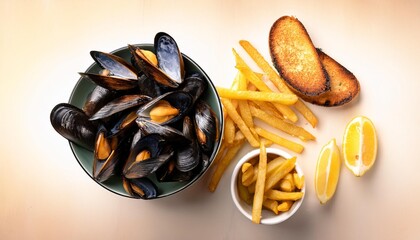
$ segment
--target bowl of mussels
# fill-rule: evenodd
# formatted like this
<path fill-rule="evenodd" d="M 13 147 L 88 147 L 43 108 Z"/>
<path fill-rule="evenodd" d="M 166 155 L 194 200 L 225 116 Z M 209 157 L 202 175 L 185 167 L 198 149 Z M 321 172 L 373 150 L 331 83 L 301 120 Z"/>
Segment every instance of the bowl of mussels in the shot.
<path fill-rule="evenodd" d="M 50 120 L 53 127 L 58 133 L 69 141 L 70 147 L 76 159 L 87 174 L 100 185 L 114 193 L 131 198 L 152 199 L 170 196 L 186 188 L 198 180 L 210 166 L 219 148 L 223 128 L 222 107 L 214 85 L 204 71 L 190 58 L 181 52 L 175 40 L 167 33 L 159 32 L 154 39 L 154 44 L 135 44 L 120 48 L 110 53 L 95 51 L 90 52 L 94 62 L 81 76 L 72 92 L 68 103 L 59 103 L 51 111 Z"/>

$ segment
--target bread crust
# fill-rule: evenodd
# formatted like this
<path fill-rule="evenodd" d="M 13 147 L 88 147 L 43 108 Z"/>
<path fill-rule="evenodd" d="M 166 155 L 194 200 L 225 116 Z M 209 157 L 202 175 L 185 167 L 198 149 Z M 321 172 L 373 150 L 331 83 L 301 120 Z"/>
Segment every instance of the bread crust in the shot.
<path fill-rule="evenodd" d="M 319 57 L 329 76 L 330 80 L 331 90 L 319 96 L 310 97 L 304 96 L 299 96 L 304 100 L 311 103 L 323 106 L 340 106 L 345 104 L 351 101 L 359 95 L 360 90 L 360 86 L 359 82 L 353 73 L 336 61 L 328 55 L 324 53 L 321 49 L 317 49 Z"/>
<path fill-rule="evenodd" d="M 308 96 L 318 96 L 330 90 L 330 84 L 328 76 L 319 58 L 316 50 L 304 26 L 297 18 L 289 16 L 283 16 L 276 21 L 271 28 L 269 36 L 269 44 L 270 52 L 273 64 L 280 74 L 285 80 L 293 92 L 299 95 Z"/>

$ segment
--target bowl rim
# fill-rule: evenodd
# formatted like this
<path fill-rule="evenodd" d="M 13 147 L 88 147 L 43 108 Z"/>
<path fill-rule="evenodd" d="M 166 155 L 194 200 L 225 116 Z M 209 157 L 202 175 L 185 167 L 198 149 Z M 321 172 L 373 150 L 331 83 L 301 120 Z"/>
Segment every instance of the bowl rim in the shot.
<path fill-rule="evenodd" d="M 174 195 L 191 186 L 195 183 L 199 181 L 212 165 L 215 157 L 220 150 L 221 142 L 222 137 L 224 132 L 224 128 L 223 109 L 219 94 L 216 90 L 216 87 L 209 76 L 207 74 L 201 67 L 201 66 L 188 56 L 181 51 L 183 58 L 188 60 L 192 64 L 203 74 L 205 78 L 209 80 L 208 82 L 210 86 L 209 89 L 214 93 L 215 97 L 215 101 L 218 106 L 220 110 L 219 129 L 219 138 L 214 148 L 213 153 L 209 158 L 210 162 L 206 169 L 202 171 L 190 181 L 175 190 L 165 194 L 161 194 L 156 196 L 156 198 L 146 199 L 141 200 L 151 200 L 168 197 Z M 76 146 L 78 146 L 70 141 L 68 141 L 71 150 L 76 160 L 80 166 L 89 177 L 95 182 L 102 187 L 111 192 L 120 196 L 135 199 L 141 199 L 127 194 L 123 194 L 108 186 L 102 183 L 95 180 L 91 174 L 82 163 L 79 159 L 76 152 Z M 78 86 L 82 84 L 82 81 L 84 81 L 84 77 L 81 76 L 76 83 L 73 88 L 68 100 L 68 103 L 70 103 L 74 97 L 76 93 Z M 154 45 L 150 43 L 140 43 L 138 44 L 130 44 L 134 46 L 150 48 L 154 49 Z M 128 46 L 124 46 L 109 52 L 111 54 L 117 53 L 128 49 Z M 88 72 L 98 65 L 94 62 L 83 72 Z"/>
<path fill-rule="evenodd" d="M 246 204 L 239 196 L 237 189 L 237 178 L 239 174 L 242 164 L 248 161 L 252 158 L 259 155 L 261 149 L 254 149 L 242 157 L 236 164 L 231 176 L 231 187 L 230 185 L 231 196 L 235 206 L 245 217 L 252 221 L 252 214 L 243 208 L 241 204 Z M 295 202 L 290 210 L 284 213 L 277 215 L 273 215 L 273 217 L 261 219 L 261 224 L 268 225 L 272 225 L 280 223 L 290 218 L 300 207 L 303 201 L 306 194 L 305 193 L 306 184 L 305 182 L 301 190 L 303 194 L 302 198 Z M 266 150 L 267 154 L 275 154 L 283 157 L 287 159 L 291 158 L 292 156 L 284 150 L 272 147 L 268 147 Z M 298 163 L 296 161 L 295 168 L 297 173 L 301 176 L 304 174 Z M 263 211 L 269 211 L 264 209 L 263 209 Z"/>

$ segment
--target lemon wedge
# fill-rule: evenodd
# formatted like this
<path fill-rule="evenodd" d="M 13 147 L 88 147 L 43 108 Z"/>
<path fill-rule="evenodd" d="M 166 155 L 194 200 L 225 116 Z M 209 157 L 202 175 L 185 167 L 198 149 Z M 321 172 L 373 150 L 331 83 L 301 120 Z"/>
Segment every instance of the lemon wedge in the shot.
<path fill-rule="evenodd" d="M 343 143 L 342 147 L 345 164 L 350 171 L 356 176 L 361 176 L 372 167 L 374 163 L 376 158 L 377 148 L 377 140 L 376 131 L 374 126 L 371 120 L 366 117 L 362 116 L 358 116 L 353 119 L 347 124 L 346 129 L 344 134 Z"/>
<path fill-rule="evenodd" d="M 336 140 L 332 139 L 322 148 L 318 158 L 315 175 L 315 188 L 316 194 L 321 204 L 324 204 L 332 198 L 336 190 L 337 185 L 339 178 L 340 171 L 341 165 L 340 152 L 336 144 Z"/>

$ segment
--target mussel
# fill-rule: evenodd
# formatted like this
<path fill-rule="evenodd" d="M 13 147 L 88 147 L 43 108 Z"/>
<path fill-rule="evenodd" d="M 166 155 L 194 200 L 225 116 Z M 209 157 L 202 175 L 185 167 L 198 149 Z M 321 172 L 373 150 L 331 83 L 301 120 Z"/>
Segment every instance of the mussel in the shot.
<path fill-rule="evenodd" d="M 114 76 L 108 76 L 99 74 L 87 73 L 79 73 L 81 76 L 91 80 L 91 81 L 100 86 L 110 90 L 114 90 L 118 91 L 134 89 L 138 86 L 138 80 L 136 79 L 131 79 Z"/>
<path fill-rule="evenodd" d="M 191 140 L 187 138 L 184 134 L 175 128 L 165 125 L 161 125 L 145 119 L 140 118 L 136 118 L 136 122 L 140 130 L 144 135 L 153 134 L 158 134 L 163 137 L 164 137 L 167 142 L 177 146 L 181 145 L 189 145 L 191 142 Z"/>
<path fill-rule="evenodd" d="M 202 96 L 203 93 L 207 88 L 208 87 L 206 82 L 203 78 L 203 76 L 197 73 L 195 73 L 191 75 L 187 77 L 186 77 L 182 84 L 179 86 L 178 90 L 181 91 L 188 93 L 193 97 L 193 103 Z"/>
<path fill-rule="evenodd" d="M 144 118 L 158 123 L 164 125 L 173 123 L 183 118 L 190 110 L 192 106 L 192 96 L 187 93 L 179 91 L 172 91 L 174 92 L 169 92 L 162 95 L 141 106 L 137 113 L 140 118 Z"/>
<path fill-rule="evenodd" d="M 58 133 L 67 139 L 76 144 L 87 149 L 92 151 L 94 146 L 95 139 L 98 128 L 96 123 L 89 120 L 88 116 L 80 109 L 72 105 L 65 103 L 60 103 L 53 108 L 50 115 L 50 120 L 53 127 Z"/>
<path fill-rule="evenodd" d="M 145 177 L 152 173 L 153 173 L 173 156 L 174 152 L 173 148 L 167 144 L 166 140 L 161 136 L 157 134 L 149 134 L 149 135 L 142 137 L 135 145 L 131 151 L 123 170 L 123 174 L 125 177 L 130 179 L 135 178 L 140 178 Z"/>
<path fill-rule="evenodd" d="M 142 199 L 152 199 L 157 197 L 158 193 L 158 189 L 157 187 L 150 179 L 146 178 L 140 178 L 128 179 L 124 177 L 123 178 L 123 186 L 126 192 L 130 194 L 131 196 L 138 197 Z"/>
<path fill-rule="evenodd" d="M 137 106 L 141 105 L 151 100 L 151 97 L 144 95 L 138 94 L 135 94 L 131 95 L 124 95 L 109 102 L 104 106 L 97 111 L 90 119 L 90 120 L 94 120 L 108 117 L 118 112 Z"/>
<path fill-rule="evenodd" d="M 111 76 L 116 76 L 120 78 L 131 79 L 137 80 L 138 77 L 136 71 L 133 66 L 132 66 L 128 63 L 122 58 L 118 56 L 111 54 L 103 52 L 97 51 L 91 51 L 90 54 L 96 63 L 104 69 L 107 69 L 110 73 Z"/>
<path fill-rule="evenodd" d="M 89 118 L 90 117 L 101 108 L 115 97 L 115 92 L 109 90 L 100 86 L 96 86 L 88 96 L 84 104 L 82 109 L 86 114 Z"/>
<path fill-rule="evenodd" d="M 201 159 L 201 153 L 200 148 L 196 140 L 194 127 L 190 117 L 186 116 L 183 123 L 183 132 L 184 136 L 190 140 L 192 144 L 185 144 L 176 151 L 175 160 L 176 158 L 176 168 L 182 172 L 187 172 L 193 170 L 200 163 Z"/>
<path fill-rule="evenodd" d="M 178 84 L 182 83 L 185 74 L 183 58 L 175 40 L 168 34 L 163 32 L 160 32 L 155 35 L 154 44 L 159 68 L 163 71 L 172 79 Z"/>
<path fill-rule="evenodd" d="M 127 157 L 130 144 L 129 138 L 125 137 L 120 138 L 116 136 L 108 137 L 106 131 L 105 127 L 101 126 L 98 131 L 95 142 L 94 154 L 93 167 L 93 178 L 99 182 L 103 182 L 110 178 L 116 171 L 123 164 Z"/>
<path fill-rule="evenodd" d="M 194 121 L 196 132 L 197 139 L 202 149 L 205 153 L 210 154 L 213 149 L 215 143 L 218 139 L 219 133 L 219 126 L 218 119 L 216 115 L 212 109 L 207 103 L 202 100 L 198 100 L 196 103 L 194 117 Z"/>
<path fill-rule="evenodd" d="M 127 45 L 132 55 L 132 63 L 145 74 L 145 76 L 152 78 L 161 85 L 171 88 L 176 88 L 184 79 L 185 72 L 183 58 L 181 53 L 174 39 L 166 33 L 161 32 L 155 35 L 154 43 L 157 61 L 157 67 L 148 55 L 138 47 L 131 45 Z"/>

